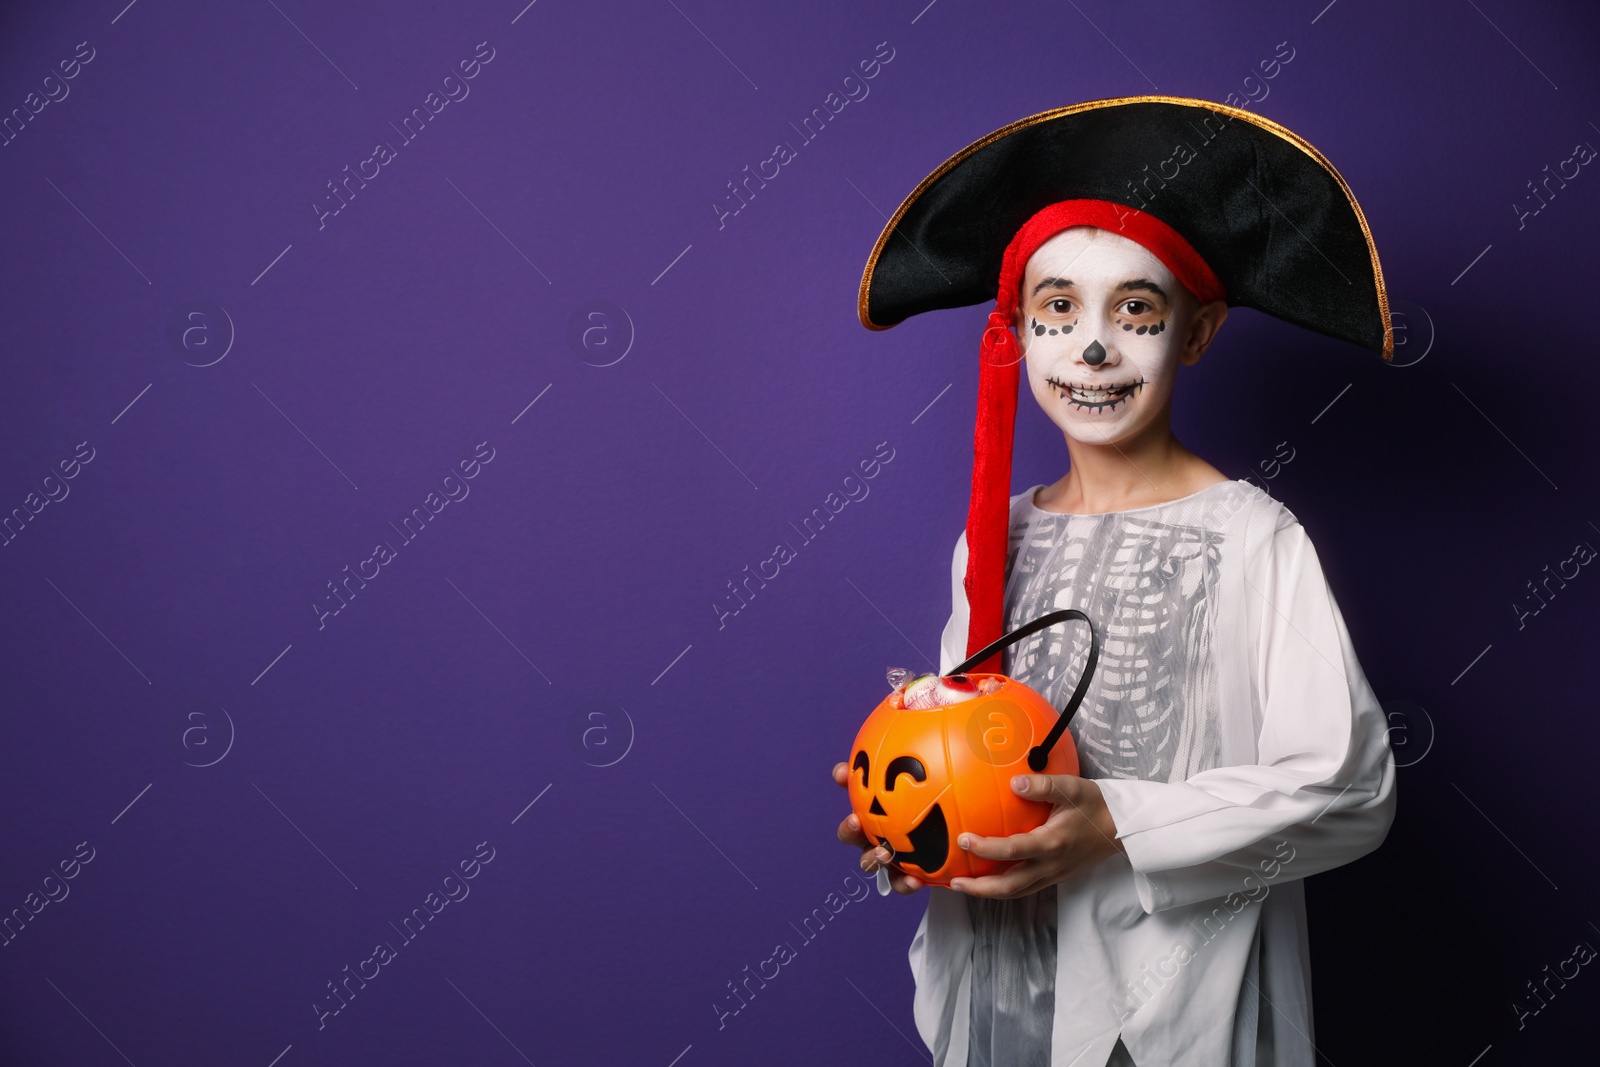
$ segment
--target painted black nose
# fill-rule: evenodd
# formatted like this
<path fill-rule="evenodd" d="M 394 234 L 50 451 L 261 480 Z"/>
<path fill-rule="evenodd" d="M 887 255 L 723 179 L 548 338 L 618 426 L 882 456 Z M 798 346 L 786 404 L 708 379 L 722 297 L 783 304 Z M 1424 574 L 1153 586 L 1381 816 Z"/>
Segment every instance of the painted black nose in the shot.
<path fill-rule="evenodd" d="M 881 816 L 887 815 L 878 800 L 875 796 L 869 809 L 869 813 Z"/>
<path fill-rule="evenodd" d="M 1106 356 L 1106 351 L 1099 341 L 1094 341 L 1084 350 L 1083 359 L 1085 363 L 1091 366 L 1097 366 L 1103 362 Z"/>

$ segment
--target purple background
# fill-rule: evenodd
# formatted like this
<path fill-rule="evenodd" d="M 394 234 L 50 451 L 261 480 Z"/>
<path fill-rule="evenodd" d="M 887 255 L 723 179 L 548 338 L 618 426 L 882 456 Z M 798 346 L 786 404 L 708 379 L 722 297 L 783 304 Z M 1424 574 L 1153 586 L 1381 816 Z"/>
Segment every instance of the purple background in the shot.
<path fill-rule="evenodd" d="M 0 549 L 5 618 L 3 915 L 20 908 L 82 841 L 94 858 L 0 950 L 0 1061 L 33 1064 L 635 1063 L 921 1063 L 905 955 L 924 897 L 852 902 L 808 942 L 794 928 L 857 868 L 833 834 L 847 802 L 828 776 L 894 665 L 933 666 L 969 484 L 979 307 L 927 315 L 880 334 L 856 323 L 856 283 L 887 214 L 938 162 L 1007 121 L 1079 100 L 1154 92 L 1239 100 L 1306 137 L 1341 168 L 1370 219 L 1403 331 L 1398 365 L 1242 309 L 1178 390 L 1176 433 L 1232 477 L 1255 476 L 1313 535 L 1371 683 L 1391 713 L 1402 778 L 1397 823 L 1379 852 L 1309 882 L 1317 1044 L 1328 1063 L 1570 1063 L 1585 1050 L 1600 980 L 1585 969 L 1519 1029 L 1511 1003 L 1583 941 L 1599 946 L 1592 680 L 1598 579 L 1585 570 L 1518 628 L 1527 583 L 1600 536 L 1593 438 L 1595 257 L 1600 181 L 1588 168 L 1518 227 L 1528 182 L 1600 136 L 1592 6 L 1469 2 L 1117 4 L 575 2 L 211 3 L 10 5 L 0 20 L 0 113 L 10 114 L 85 40 L 95 57 L 0 150 L 4 223 L 0 515 L 62 491 Z M 495 858 L 321 1030 L 313 1006 L 483 841 Z M 1067 466 L 1061 437 L 1023 397 L 1014 487 L 1056 480 Z M 494 59 L 408 144 L 395 125 L 485 40 Z M 883 42 L 893 57 L 809 145 L 791 130 Z M 894 457 L 811 542 L 792 531 L 882 441 Z M 482 441 L 494 457 L 409 544 L 394 529 Z M 720 228 L 715 204 L 782 139 L 798 156 Z M 797 957 L 721 1027 L 713 1004 L 785 940 Z M 319 228 L 315 204 L 382 139 L 397 156 Z M 718 602 L 782 540 L 798 555 L 719 627 Z M 334 616 L 312 609 L 383 540 L 397 555 Z M 1283 41 L 1294 54 L 1270 81 L 1248 80 Z M 84 441 L 72 480 L 44 482 Z"/>

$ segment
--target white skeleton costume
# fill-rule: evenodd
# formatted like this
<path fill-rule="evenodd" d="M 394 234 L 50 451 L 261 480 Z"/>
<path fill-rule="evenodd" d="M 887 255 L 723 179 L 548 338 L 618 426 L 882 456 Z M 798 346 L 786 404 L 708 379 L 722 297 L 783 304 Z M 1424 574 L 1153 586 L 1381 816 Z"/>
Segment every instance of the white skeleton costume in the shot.
<path fill-rule="evenodd" d="M 1086 778 L 1097 779 L 1125 850 L 1038 893 L 1007 900 L 974 897 L 930 886 L 926 911 L 910 947 L 916 1025 L 939 1067 L 1181 1067 L 1314 1067 L 1309 956 L 1302 878 L 1354 860 L 1382 843 L 1393 817 L 1395 772 L 1382 711 L 1364 676 L 1310 540 L 1288 509 L 1246 481 L 1224 481 L 1168 503 L 1104 514 L 1074 515 L 1043 511 L 1034 504 L 1036 486 L 1011 498 L 1004 606 L 1007 632 L 1057 608 L 1077 608 L 1092 618 L 1103 643 L 1098 671 L 1069 728 Z M 1083 669 L 1089 634 L 1075 621 L 1047 628 L 1008 649 L 1006 670 L 1061 708 Z M 941 639 L 941 674 L 967 657 L 966 534 L 961 534 L 952 561 L 952 613 Z"/>

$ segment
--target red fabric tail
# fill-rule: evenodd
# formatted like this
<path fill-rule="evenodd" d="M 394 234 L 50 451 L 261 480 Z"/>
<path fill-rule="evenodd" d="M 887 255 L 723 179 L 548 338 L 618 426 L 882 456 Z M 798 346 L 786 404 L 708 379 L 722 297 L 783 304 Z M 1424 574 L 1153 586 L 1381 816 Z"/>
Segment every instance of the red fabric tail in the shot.
<path fill-rule="evenodd" d="M 1004 571 L 1007 548 L 1012 441 L 1020 373 L 1020 353 L 1008 312 L 997 310 L 991 313 L 982 343 L 974 445 L 974 463 L 971 504 L 967 521 L 968 567 L 964 582 L 969 608 L 967 653 L 968 657 L 1002 636 Z M 979 673 L 1001 673 L 999 653 L 973 668 Z"/>

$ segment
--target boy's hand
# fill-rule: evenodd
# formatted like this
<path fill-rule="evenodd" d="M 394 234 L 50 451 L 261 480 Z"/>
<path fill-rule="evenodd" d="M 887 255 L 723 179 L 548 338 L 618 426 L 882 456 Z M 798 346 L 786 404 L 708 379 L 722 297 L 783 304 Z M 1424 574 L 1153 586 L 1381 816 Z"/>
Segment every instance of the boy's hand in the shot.
<path fill-rule="evenodd" d="M 1001 873 L 972 878 L 952 878 L 950 887 L 971 895 L 995 898 L 1012 898 L 1027 895 L 1060 882 L 1118 852 L 1125 852 L 1098 785 L 1094 781 L 1073 775 L 1024 774 L 1013 777 L 1013 787 L 1019 796 L 1051 802 L 1054 808 L 1043 825 L 1026 833 L 991 838 L 963 832 L 954 844 L 984 858 L 1019 861 Z"/>
<path fill-rule="evenodd" d="M 872 845 L 862 830 L 856 816 L 853 812 L 838 826 L 838 839 L 845 843 L 858 846 L 864 850 L 859 864 L 866 873 L 871 874 L 887 864 L 891 857 L 887 850 Z M 924 887 L 922 880 L 888 867 L 888 874 L 892 888 L 899 894 L 912 894 Z M 848 787 L 849 769 L 847 763 L 841 762 L 833 767 L 833 780 L 842 787 Z"/>

